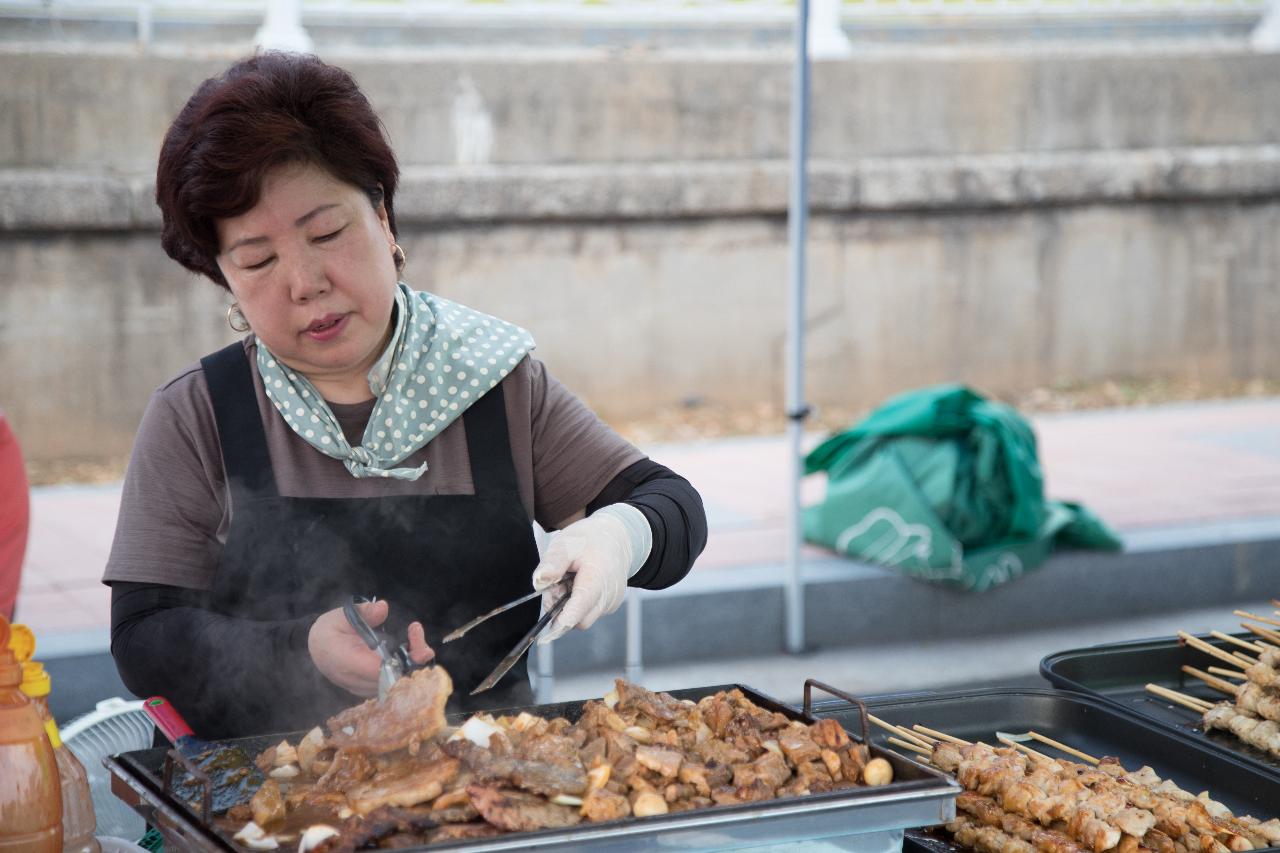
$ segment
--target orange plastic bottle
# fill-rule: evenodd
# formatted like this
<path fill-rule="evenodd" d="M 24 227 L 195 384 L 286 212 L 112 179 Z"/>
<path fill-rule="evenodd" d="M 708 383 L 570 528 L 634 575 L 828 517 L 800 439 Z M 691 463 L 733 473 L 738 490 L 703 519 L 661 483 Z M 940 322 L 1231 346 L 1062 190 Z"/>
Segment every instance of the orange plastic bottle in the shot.
<path fill-rule="evenodd" d="M 62 847 L 61 808 L 61 788 L 54 752 L 37 709 L 21 691 L 22 668 L 9 648 L 9 622 L 0 616 L 0 853 L 60 853 Z"/>
<path fill-rule="evenodd" d="M 48 707 L 48 696 L 51 690 L 51 678 L 44 670 L 43 664 L 36 662 L 23 662 L 23 682 L 20 689 L 33 703 L 40 715 L 54 752 L 60 779 L 62 810 L 63 853 L 100 853 L 100 846 L 95 837 L 96 819 L 87 772 L 74 753 L 63 745 L 59 731 Z"/>

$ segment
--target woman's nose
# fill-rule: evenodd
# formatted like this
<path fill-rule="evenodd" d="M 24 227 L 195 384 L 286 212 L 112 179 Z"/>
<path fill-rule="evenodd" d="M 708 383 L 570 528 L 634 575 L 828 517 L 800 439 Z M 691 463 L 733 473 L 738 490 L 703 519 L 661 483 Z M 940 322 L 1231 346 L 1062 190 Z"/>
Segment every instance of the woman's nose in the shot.
<path fill-rule="evenodd" d="M 329 288 L 323 265 L 304 255 L 297 258 L 288 265 L 287 271 L 291 300 L 301 303 L 309 301 L 325 293 Z"/>

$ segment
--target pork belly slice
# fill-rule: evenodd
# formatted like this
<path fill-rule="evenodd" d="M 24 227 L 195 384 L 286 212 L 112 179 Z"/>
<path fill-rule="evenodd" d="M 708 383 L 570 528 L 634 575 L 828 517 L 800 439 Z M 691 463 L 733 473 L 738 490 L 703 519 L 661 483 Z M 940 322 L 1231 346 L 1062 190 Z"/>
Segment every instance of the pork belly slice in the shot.
<path fill-rule="evenodd" d="M 464 739 L 447 742 L 443 748 L 446 753 L 465 762 L 479 782 L 490 784 L 506 784 L 548 796 L 563 794 L 578 796 L 587 791 L 587 774 L 580 764 L 557 764 L 546 761 L 524 760 L 508 754 L 495 754 L 493 750 L 480 747 Z"/>
<path fill-rule="evenodd" d="M 383 806 L 396 806 L 405 807 L 417 805 L 439 797 L 446 787 L 456 776 L 460 767 L 460 761 L 452 758 L 443 758 L 432 762 L 417 762 L 410 759 L 394 764 L 370 780 L 355 786 L 347 791 L 347 798 L 352 810 L 358 814 L 367 814 Z"/>
<path fill-rule="evenodd" d="M 640 765 L 657 773 L 664 778 L 671 779 L 676 778 L 684 759 L 681 752 L 666 747 L 641 745 L 636 748 L 635 759 Z"/>
<path fill-rule="evenodd" d="M 407 747 L 416 754 L 418 744 L 438 733 L 445 725 L 445 706 L 452 691 L 452 681 L 443 667 L 435 666 L 419 670 L 401 679 L 389 690 L 385 700 L 370 699 L 360 705 L 341 712 L 327 721 L 331 734 L 328 742 L 335 746 L 361 749 L 376 753 L 384 753 Z"/>
<path fill-rule="evenodd" d="M 820 749 L 810 736 L 807 729 L 789 728 L 778 734 L 777 740 L 784 753 L 794 766 L 820 758 Z"/>
<path fill-rule="evenodd" d="M 315 784 L 314 791 L 318 794 L 326 792 L 340 792 L 373 776 L 377 769 L 365 751 L 338 749 L 329 766 Z"/>
<path fill-rule="evenodd" d="M 473 784 L 467 787 L 472 803 L 487 822 L 501 829 L 514 832 L 574 826 L 582 821 L 576 808 L 554 804 L 541 797 L 516 790 L 504 789 Z"/>
<path fill-rule="evenodd" d="M 683 709 L 680 702 L 668 694 L 652 692 L 638 685 L 617 678 L 615 688 L 619 698 L 616 708 L 622 711 L 634 710 L 645 714 L 656 722 L 672 723 L 677 719 Z"/>

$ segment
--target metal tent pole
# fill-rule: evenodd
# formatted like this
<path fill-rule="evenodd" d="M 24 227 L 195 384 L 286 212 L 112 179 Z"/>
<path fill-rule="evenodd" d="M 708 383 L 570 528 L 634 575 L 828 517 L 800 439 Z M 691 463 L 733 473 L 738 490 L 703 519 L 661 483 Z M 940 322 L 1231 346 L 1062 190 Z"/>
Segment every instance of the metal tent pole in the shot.
<path fill-rule="evenodd" d="M 804 424 L 809 409 L 804 399 L 804 334 L 806 263 L 806 244 L 808 209 L 807 166 L 809 115 L 809 75 L 808 32 L 809 0 L 798 0 L 794 33 L 795 49 L 791 110 L 791 166 L 788 232 L 790 254 L 786 378 L 786 404 L 790 460 L 790 503 L 788 517 L 787 581 L 785 591 L 786 646 L 789 653 L 799 653 L 804 647 L 804 609 L 800 551 L 801 540 L 800 511 L 801 452 Z"/>

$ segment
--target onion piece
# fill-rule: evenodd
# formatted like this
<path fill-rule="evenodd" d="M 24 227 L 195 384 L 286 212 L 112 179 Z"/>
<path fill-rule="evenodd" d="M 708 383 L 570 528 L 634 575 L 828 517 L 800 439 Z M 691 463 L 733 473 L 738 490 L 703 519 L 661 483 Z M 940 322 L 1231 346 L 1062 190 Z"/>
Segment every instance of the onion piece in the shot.
<path fill-rule="evenodd" d="M 582 798 L 576 796 L 565 794 L 559 794 L 550 798 L 550 802 L 557 805 L 578 807 L 583 804 Z"/>
<path fill-rule="evenodd" d="M 318 824 L 308 827 L 302 834 L 299 842 L 298 853 L 308 853 L 329 838 L 339 835 L 340 831 L 335 827 L 325 824 Z"/>
<path fill-rule="evenodd" d="M 242 829 L 233 836 L 234 840 L 253 850 L 274 850 L 280 846 L 274 836 L 268 835 L 263 828 L 253 821 L 249 821 Z"/>
<path fill-rule="evenodd" d="M 298 763 L 298 756 L 296 748 L 289 744 L 287 740 L 282 740 L 275 748 L 274 765 L 279 767 Z"/>
<path fill-rule="evenodd" d="M 303 737 L 296 749 L 298 763 L 305 772 L 320 775 L 316 772 L 315 763 L 319 753 L 325 749 L 325 737 L 320 727 L 316 726 Z"/>
<path fill-rule="evenodd" d="M 487 715 L 475 715 L 470 718 L 451 736 L 450 740 L 466 739 L 480 747 L 488 749 L 493 736 L 501 733 L 502 729 Z"/>

